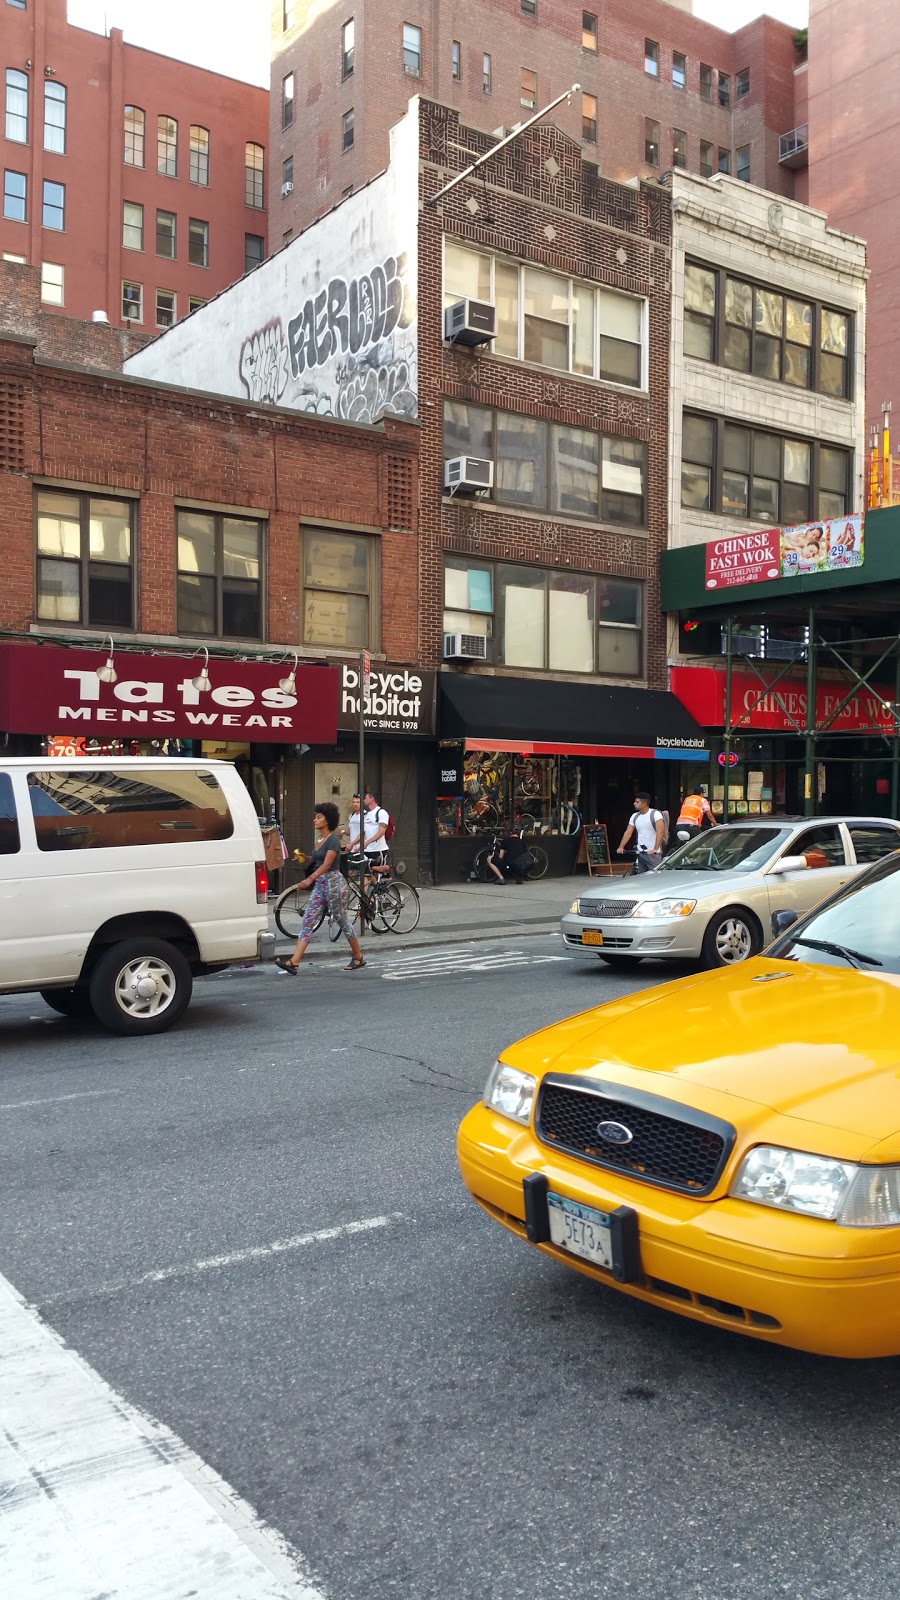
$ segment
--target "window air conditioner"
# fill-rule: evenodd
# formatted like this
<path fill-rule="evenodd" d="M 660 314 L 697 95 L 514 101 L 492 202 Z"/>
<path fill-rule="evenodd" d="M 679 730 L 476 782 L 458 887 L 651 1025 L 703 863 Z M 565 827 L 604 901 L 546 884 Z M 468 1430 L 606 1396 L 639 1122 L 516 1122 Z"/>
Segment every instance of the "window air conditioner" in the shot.
<path fill-rule="evenodd" d="M 452 494 L 463 493 L 470 494 L 487 493 L 493 488 L 493 463 L 488 460 L 465 456 L 448 459 L 444 465 L 444 488 Z"/>
<path fill-rule="evenodd" d="M 282 184 L 281 189 L 282 198 L 292 193 L 294 188 L 294 185 L 292 181 L 287 181 Z"/>
<path fill-rule="evenodd" d="M 476 347 L 490 342 L 496 335 L 496 311 L 492 304 L 463 298 L 444 310 L 444 339 L 449 342 L 470 347 Z"/>
<path fill-rule="evenodd" d="M 461 633 L 449 633 L 443 635 L 443 656 L 445 660 L 458 659 L 487 661 L 488 641 L 485 636 Z"/>

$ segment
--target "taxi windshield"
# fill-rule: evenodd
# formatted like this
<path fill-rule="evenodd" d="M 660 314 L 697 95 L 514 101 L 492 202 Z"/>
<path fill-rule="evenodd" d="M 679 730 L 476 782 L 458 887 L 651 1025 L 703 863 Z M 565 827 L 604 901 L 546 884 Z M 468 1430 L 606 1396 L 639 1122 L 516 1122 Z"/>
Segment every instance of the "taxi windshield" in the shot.
<path fill-rule="evenodd" d="M 676 871 L 749 872 L 762 869 L 789 835 L 789 828 L 745 826 L 728 826 L 708 830 L 699 834 L 669 855 L 659 867 L 658 872 Z"/>
<path fill-rule="evenodd" d="M 900 855 L 895 854 L 852 882 L 839 897 L 784 934 L 767 953 L 778 959 L 845 968 L 850 967 L 876 974 L 900 975 Z"/>

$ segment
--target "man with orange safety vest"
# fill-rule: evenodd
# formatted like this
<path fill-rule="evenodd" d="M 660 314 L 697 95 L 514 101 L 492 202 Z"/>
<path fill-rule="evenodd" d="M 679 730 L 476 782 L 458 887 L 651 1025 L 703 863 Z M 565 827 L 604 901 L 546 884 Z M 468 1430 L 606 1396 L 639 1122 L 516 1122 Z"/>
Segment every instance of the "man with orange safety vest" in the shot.
<path fill-rule="evenodd" d="M 679 843 L 685 842 L 699 834 L 704 827 L 715 827 L 717 823 L 708 800 L 698 789 L 692 789 L 684 796 L 675 829 L 675 836 Z"/>

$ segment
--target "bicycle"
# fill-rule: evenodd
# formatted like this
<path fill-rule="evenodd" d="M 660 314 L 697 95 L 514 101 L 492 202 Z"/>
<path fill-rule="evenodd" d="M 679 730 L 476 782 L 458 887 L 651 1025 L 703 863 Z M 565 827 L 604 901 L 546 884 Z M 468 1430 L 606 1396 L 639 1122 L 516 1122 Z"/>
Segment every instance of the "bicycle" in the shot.
<path fill-rule="evenodd" d="M 488 863 L 497 839 L 504 835 L 498 834 L 493 842 L 485 845 L 477 851 L 472 863 L 470 871 L 471 877 L 485 883 L 489 882 L 493 876 L 490 872 Z M 529 837 L 527 847 L 535 864 L 524 873 L 527 880 L 536 880 L 542 878 L 548 870 L 549 860 L 545 851 Z"/>

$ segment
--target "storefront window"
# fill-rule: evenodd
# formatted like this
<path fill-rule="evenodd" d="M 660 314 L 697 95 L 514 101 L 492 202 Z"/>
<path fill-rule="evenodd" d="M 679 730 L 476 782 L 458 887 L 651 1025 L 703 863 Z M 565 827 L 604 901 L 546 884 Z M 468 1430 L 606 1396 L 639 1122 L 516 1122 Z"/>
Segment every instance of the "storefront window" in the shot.
<path fill-rule="evenodd" d="M 572 758 L 553 756 L 536 757 L 488 751 L 470 751 L 465 758 L 463 796 L 438 799 L 436 820 L 439 838 L 477 836 L 508 830 L 528 836 L 567 836 L 577 834 L 581 825 L 582 766 Z"/>

